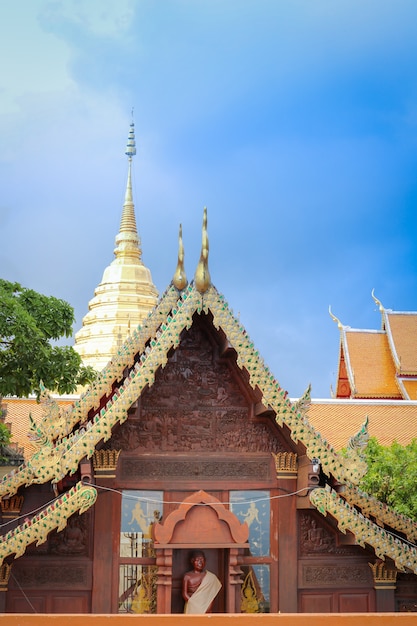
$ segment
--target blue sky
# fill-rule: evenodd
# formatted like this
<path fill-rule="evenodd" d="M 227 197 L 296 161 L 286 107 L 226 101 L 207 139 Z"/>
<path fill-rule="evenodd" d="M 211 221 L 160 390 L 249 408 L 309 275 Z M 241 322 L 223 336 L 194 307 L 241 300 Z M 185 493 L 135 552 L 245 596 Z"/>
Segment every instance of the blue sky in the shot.
<path fill-rule="evenodd" d="M 182 222 L 187 276 L 192 279 L 200 252 L 203 206 L 208 206 L 211 277 L 247 330 L 282 386 L 295 398 L 311 383 L 313 397 L 329 397 L 337 370 L 339 335 L 327 307 L 347 326 L 379 329 L 381 317 L 371 296 L 372 288 L 387 309 L 417 310 L 416 196 L 417 192 L 417 3 L 413 0 L 24 0 L 0 3 L 0 217 L 1 221 L 0 276 L 69 301 L 76 311 L 77 331 L 105 267 L 111 262 L 124 196 L 127 168 L 124 152 L 133 107 L 138 152 L 134 162 L 134 197 L 144 259 L 161 294 L 171 280 L 176 264 L 178 226 Z"/>

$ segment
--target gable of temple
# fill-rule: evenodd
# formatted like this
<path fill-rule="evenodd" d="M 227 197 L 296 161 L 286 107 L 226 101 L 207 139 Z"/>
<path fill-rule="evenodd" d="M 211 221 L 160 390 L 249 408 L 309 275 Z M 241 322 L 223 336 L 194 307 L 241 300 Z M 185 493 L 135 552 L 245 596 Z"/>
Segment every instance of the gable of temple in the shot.
<path fill-rule="evenodd" d="M 150 452 L 154 463 L 155 455 L 159 455 L 208 452 L 255 453 L 271 454 L 284 451 L 290 447 L 283 439 L 273 419 L 256 417 L 255 410 L 261 396 L 249 387 L 247 377 L 237 366 L 235 355 L 227 353 L 226 340 L 222 332 L 214 332 L 210 314 L 195 315 L 190 329 L 182 331 L 179 346 L 169 354 L 165 368 L 156 371 L 154 384 L 143 391 L 139 401 L 129 409 L 129 419 L 115 431 L 110 442 L 106 445 L 119 448 L 125 451 Z"/>

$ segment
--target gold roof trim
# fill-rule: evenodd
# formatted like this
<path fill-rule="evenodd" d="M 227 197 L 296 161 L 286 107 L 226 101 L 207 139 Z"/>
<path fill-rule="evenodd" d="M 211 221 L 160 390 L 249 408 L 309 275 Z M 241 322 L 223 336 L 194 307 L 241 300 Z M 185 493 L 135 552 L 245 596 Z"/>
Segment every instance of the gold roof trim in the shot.
<path fill-rule="evenodd" d="M 311 425 L 305 413 L 308 402 L 308 389 L 302 403 L 293 405 L 287 396 L 287 392 L 282 389 L 263 361 L 240 322 L 232 314 L 224 298 L 212 285 L 204 296 L 203 311 L 211 311 L 213 315 L 213 322 L 216 328 L 222 328 L 237 353 L 237 362 L 240 367 L 244 367 L 248 371 L 250 383 L 253 388 L 259 387 L 263 395 L 263 403 L 270 406 L 276 413 L 276 421 L 281 426 L 285 423 L 291 431 L 291 437 L 296 444 L 298 440 L 305 445 L 310 458 L 316 457 L 320 459 L 322 470 L 328 475 L 333 474 L 336 479 L 343 483 L 347 481 L 357 484 L 362 476 L 363 468 L 358 471 L 359 458 L 353 450 L 351 458 L 347 460 L 337 453 L 334 449 Z"/>
<path fill-rule="evenodd" d="M 302 396 L 297 400 L 293 402 L 293 406 L 294 410 L 298 412 L 302 417 L 306 416 L 311 405 L 311 385 L 309 385 Z"/>
<path fill-rule="evenodd" d="M 17 470 L 6 475 L 0 484 L 0 496 L 13 495 L 21 484 L 44 483 L 50 480 L 55 483 L 68 474 L 74 474 L 82 458 L 92 456 L 96 446 L 101 440 L 106 441 L 111 437 L 112 427 L 118 422 L 123 423 L 127 418 L 127 411 L 146 385 L 152 385 L 157 367 L 166 365 L 168 351 L 179 344 L 179 336 L 182 330 L 191 326 L 193 313 L 200 304 L 201 296 L 193 288 L 185 291 L 179 301 L 175 297 L 176 307 L 170 305 L 168 313 L 163 319 L 157 318 L 159 324 L 154 337 L 148 338 L 146 349 L 142 352 L 140 360 L 133 367 L 121 386 L 113 394 L 103 409 L 90 421 L 77 430 L 53 443 L 48 441 L 23 465 Z M 136 339 L 129 337 L 113 362 L 113 367 L 108 370 L 108 384 L 111 389 L 113 381 L 122 375 L 127 363 L 127 355 L 133 363 L 134 355 L 140 351 L 133 347 Z M 143 328 L 139 328 L 137 339 L 141 339 Z M 167 301 L 171 304 L 168 291 Z M 177 295 L 176 289 L 172 286 L 172 290 Z"/>
<path fill-rule="evenodd" d="M 128 338 L 123 346 L 98 376 L 94 383 L 70 406 L 60 411 L 56 402 L 48 396 L 48 400 L 44 402 L 45 408 L 45 415 L 38 425 L 39 432 L 55 432 L 55 429 L 50 427 L 50 422 L 56 420 L 56 408 L 59 412 L 59 422 L 56 426 L 56 439 L 60 438 L 62 440 L 69 435 L 77 423 L 85 424 L 90 409 L 98 406 L 101 397 L 110 395 L 113 382 L 121 379 L 125 368 L 132 365 L 135 354 L 142 351 L 149 337 L 156 333 L 162 319 L 166 317 L 178 298 L 178 292 L 171 286 L 164 295 L 154 311 L 154 315 L 147 318 L 141 327 L 137 328 Z M 29 461 L 5 475 L 0 483 L 0 497 L 14 494 L 21 485 L 29 484 L 36 481 Z"/>
<path fill-rule="evenodd" d="M 179 344 L 181 331 L 192 326 L 192 314 L 211 311 L 215 328 L 222 328 L 237 353 L 237 364 L 248 371 L 251 387 L 259 387 L 263 395 L 263 402 L 275 411 L 277 423 L 281 426 L 285 423 L 290 429 L 294 442 L 299 441 L 305 445 L 309 456 L 319 458 L 324 472 L 328 475 L 333 474 L 337 481 L 358 483 L 362 475 L 358 470 L 359 458 L 353 450 L 351 460 L 346 460 L 331 447 L 312 426 L 305 415 L 305 407 L 292 404 L 261 358 L 240 322 L 234 317 L 222 295 L 211 284 L 204 294 L 204 300 L 195 285 L 191 284 L 179 295 L 174 285 L 169 288 L 145 323 L 132 334 L 94 384 L 71 409 L 63 412 L 58 424 L 62 435 L 54 441 L 48 435 L 41 448 L 19 469 L 5 476 L 0 485 L 0 496 L 11 495 L 23 484 L 57 482 L 68 474 L 74 474 L 82 458 L 92 456 L 98 443 L 109 439 L 114 425 L 127 419 L 127 410 L 141 393 L 145 386 L 153 384 L 156 368 L 165 366 L 169 350 Z M 108 396 L 107 404 L 87 423 L 86 418 L 91 408 L 97 407 L 103 394 Z M 131 368 L 129 374 L 110 397 L 113 382 L 122 379 L 126 367 Z M 47 432 L 47 415 L 40 426 L 40 431 Z M 82 417 L 84 421 L 78 430 L 70 432 Z M 133 364 L 136 354 L 140 354 L 140 359 Z"/>
<path fill-rule="evenodd" d="M 61 531 L 66 527 L 68 518 L 77 511 L 81 514 L 90 508 L 96 501 L 97 493 L 93 487 L 84 485 L 80 482 L 35 516 L 29 521 L 23 523 L 5 535 L 0 537 L 0 562 L 8 556 L 15 554 L 15 558 L 20 557 L 25 551 L 28 545 L 34 542 L 39 545 L 45 542 L 49 533 L 53 530 Z"/>
<path fill-rule="evenodd" d="M 309 497 L 312 504 L 325 516 L 329 513 L 337 521 L 338 529 L 344 533 L 348 530 L 355 536 L 356 543 L 364 548 L 366 543 L 373 548 L 377 557 L 383 559 L 387 556 L 393 560 L 398 570 L 403 572 L 409 570 L 417 575 L 417 550 L 402 540 L 394 536 L 367 518 L 339 496 L 334 490 L 328 486 L 324 488 L 316 488 L 311 492 Z"/>
<path fill-rule="evenodd" d="M 375 518 L 380 522 L 406 535 L 407 539 L 413 542 L 417 542 L 417 524 L 412 519 L 398 513 L 372 496 L 368 495 L 352 485 L 345 485 L 343 492 L 343 496 L 351 505 L 360 507 L 362 512 L 366 516 L 371 516 Z"/>

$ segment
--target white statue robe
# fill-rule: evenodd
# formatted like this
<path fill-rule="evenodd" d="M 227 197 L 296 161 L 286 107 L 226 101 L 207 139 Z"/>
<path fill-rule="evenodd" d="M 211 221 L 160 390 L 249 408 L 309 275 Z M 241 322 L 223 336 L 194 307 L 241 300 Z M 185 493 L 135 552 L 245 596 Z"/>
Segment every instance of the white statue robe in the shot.
<path fill-rule="evenodd" d="M 204 614 L 207 610 L 219 592 L 222 586 L 218 578 L 212 572 L 206 571 L 205 575 L 196 591 L 192 595 L 186 604 L 185 603 L 184 613 L 191 614 Z"/>

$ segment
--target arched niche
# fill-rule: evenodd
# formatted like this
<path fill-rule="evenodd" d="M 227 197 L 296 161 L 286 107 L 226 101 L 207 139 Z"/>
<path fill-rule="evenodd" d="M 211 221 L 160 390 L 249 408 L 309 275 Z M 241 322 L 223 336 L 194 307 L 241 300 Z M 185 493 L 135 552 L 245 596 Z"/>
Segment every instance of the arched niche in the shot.
<path fill-rule="evenodd" d="M 158 570 L 157 613 L 170 613 L 173 587 L 173 559 L 174 551 L 179 550 L 208 549 L 221 551 L 226 557 L 223 583 L 225 600 L 224 604 L 226 612 L 239 612 L 240 598 L 241 570 L 239 566 L 240 558 L 248 544 L 249 529 L 246 523 L 241 523 L 237 517 L 216 498 L 204 491 L 200 490 L 187 497 L 162 523 L 154 524 L 154 545 Z"/>

